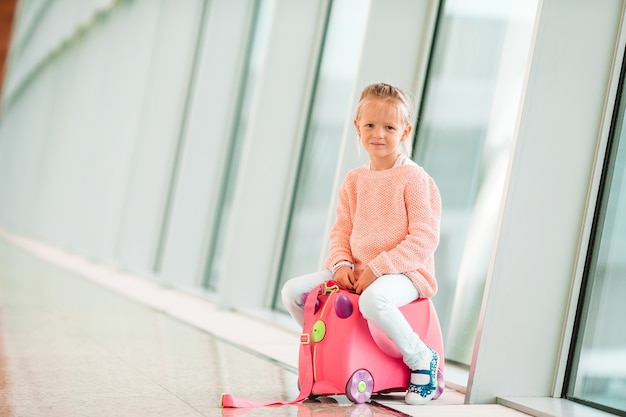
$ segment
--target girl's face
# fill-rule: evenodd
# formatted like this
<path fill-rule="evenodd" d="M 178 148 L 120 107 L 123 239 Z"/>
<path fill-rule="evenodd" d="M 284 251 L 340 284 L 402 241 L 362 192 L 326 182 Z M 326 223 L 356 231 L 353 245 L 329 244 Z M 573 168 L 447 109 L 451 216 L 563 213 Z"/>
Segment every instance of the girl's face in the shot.
<path fill-rule="evenodd" d="M 405 123 L 402 112 L 398 109 L 400 105 L 397 101 L 377 98 L 368 99 L 362 106 L 360 113 L 354 121 L 355 128 L 362 145 L 370 156 L 372 170 L 382 170 L 392 168 L 399 154 L 398 148 L 400 143 L 408 138 L 412 126 Z"/>

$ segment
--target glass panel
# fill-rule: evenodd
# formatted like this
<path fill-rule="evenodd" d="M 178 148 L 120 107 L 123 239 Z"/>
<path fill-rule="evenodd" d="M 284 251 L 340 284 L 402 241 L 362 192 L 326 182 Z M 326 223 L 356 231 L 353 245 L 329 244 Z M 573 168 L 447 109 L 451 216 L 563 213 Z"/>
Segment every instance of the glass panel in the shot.
<path fill-rule="evenodd" d="M 352 96 L 353 82 L 356 76 L 358 61 L 367 18 L 367 7 L 362 7 L 362 0 L 341 0 L 333 1 L 310 123 L 306 136 L 297 184 L 295 199 L 288 230 L 278 288 L 289 278 L 317 271 L 322 268 L 320 255 L 327 231 L 326 222 L 332 197 L 329 192 L 333 187 L 334 179 L 340 146 Z M 274 308 L 285 311 L 279 299 L 274 304 Z"/>
<path fill-rule="evenodd" d="M 223 178 L 223 184 L 220 201 L 221 205 L 215 217 L 216 231 L 212 240 L 213 244 L 213 249 L 207 258 L 207 265 L 205 273 L 205 287 L 212 291 L 216 291 L 222 267 L 223 250 L 228 234 L 229 221 L 241 158 L 243 143 L 247 130 L 247 126 L 251 113 L 250 103 L 252 102 L 252 97 L 257 87 L 257 79 L 261 70 L 263 54 L 269 33 L 270 28 L 271 14 L 274 9 L 275 0 L 262 0 L 259 6 L 250 54 L 247 77 L 244 81 L 245 87 L 241 103 L 241 107 L 236 129 L 232 139 L 228 156 L 228 161 Z"/>
<path fill-rule="evenodd" d="M 567 393 L 575 398 L 626 412 L 626 333 L 623 320 L 626 316 L 626 304 L 623 299 L 626 294 L 626 225 L 626 148 L 626 131 L 624 123 L 624 109 L 626 105 L 623 99 L 616 127 L 616 131 L 605 174 L 606 182 L 596 219 L 597 227 L 586 278 L 587 285 L 577 345 L 577 353 L 570 383 L 573 392 Z"/>
<path fill-rule="evenodd" d="M 450 0 L 445 3 L 438 27 L 428 79 L 417 129 L 415 160 L 431 174 L 440 188 L 443 204 L 441 242 L 436 254 L 437 275 L 440 292 L 433 298 L 445 336 L 446 358 L 464 364 L 470 364 L 481 303 L 494 236 L 505 175 L 520 99 L 537 2 L 524 0 L 484 0 L 480 1 Z"/>

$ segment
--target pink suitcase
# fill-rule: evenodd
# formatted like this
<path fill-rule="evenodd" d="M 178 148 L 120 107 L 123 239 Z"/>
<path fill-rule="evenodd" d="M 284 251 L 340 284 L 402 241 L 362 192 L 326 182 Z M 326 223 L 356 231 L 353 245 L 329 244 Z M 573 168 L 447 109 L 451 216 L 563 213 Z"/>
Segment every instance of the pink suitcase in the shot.
<path fill-rule="evenodd" d="M 352 402 L 361 403 L 368 401 L 372 394 L 404 391 L 408 388 L 409 370 L 403 362 L 400 353 L 393 342 L 381 331 L 364 319 L 358 308 L 358 295 L 350 291 L 340 288 L 334 281 L 328 281 L 307 294 L 302 294 L 305 301 L 305 319 L 299 354 L 299 384 L 302 390 L 311 386 L 310 393 L 314 395 L 346 395 Z M 418 299 L 400 309 L 420 338 L 439 354 L 438 387 L 434 400 L 440 396 L 444 388 L 444 355 L 442 335 L 438 318 L 434 307 L 430 299 Z"/>

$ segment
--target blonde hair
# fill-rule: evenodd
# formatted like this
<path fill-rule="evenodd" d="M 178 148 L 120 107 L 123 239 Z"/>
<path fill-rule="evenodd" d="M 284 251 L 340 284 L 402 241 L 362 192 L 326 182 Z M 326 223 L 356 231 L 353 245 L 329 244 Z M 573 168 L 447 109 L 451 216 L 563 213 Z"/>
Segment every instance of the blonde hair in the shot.
<path fill-rule="evenodd" d="M 355 117 L 358 121 L 364 103 L 369 99 L 376 98 L 393 101 L 396 101 L 407 125 L 412 124 L 412 116 L 413 108 L 411 101 L 406 93 L 398 87 L 385 83 L 375 83 L 367 86 L 363 89 L 358 103 L 356 108 Z"/>
<path fill-rule="evenodd" d="M 403 119 L 407 126 L 412 124 L 413 114 L 413 106 L 411 101 L 407 94 L 401 89 L 390 84 L 381 82 L 368 85 L 362 90 L 360 98 L 355 111 L 355 119 L 359 120 L 362 108 L 370 99 L 375 98 L 391 101 L 397 104 L 398 109 L 402 115 Z M 408 140 L 403 141 L 403 150 L 406 156 L 410 156 L 411 145 Z"/>

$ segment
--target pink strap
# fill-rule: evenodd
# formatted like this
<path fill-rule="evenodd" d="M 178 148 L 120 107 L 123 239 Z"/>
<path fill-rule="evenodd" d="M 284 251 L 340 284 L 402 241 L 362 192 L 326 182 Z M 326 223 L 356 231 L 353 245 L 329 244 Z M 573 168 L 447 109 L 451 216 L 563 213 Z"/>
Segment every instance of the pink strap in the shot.
<path fill-rule="evenodd" d="M 296 399 L 289 401 L 280 401 L 260 402 L 252 401 L 234 396 L 230 394 L 222 394 L 221 406 L 225 408 L 238 408 L 261 407 L 275 405 L 285 405 L 297 403 L 302 401 L 308 397 L 312 390 L 313 382 L 313 366 L 310 345 L 304 351 L 304 355 L 305 363 L 310 364 L 305 370 L 300 369 L 299 372 L 304 372 L 299 394 Z M 311 292 L 307 298 L 304 309 L 305 313 L 305 317 L 311 317 L 314 313 L 316 300 L 320 290 L 318 289 Z M 305 321 L 305 333 L 310 335 L 312 327 L 313 326 Z"/>

